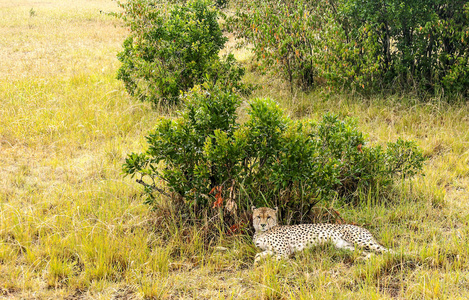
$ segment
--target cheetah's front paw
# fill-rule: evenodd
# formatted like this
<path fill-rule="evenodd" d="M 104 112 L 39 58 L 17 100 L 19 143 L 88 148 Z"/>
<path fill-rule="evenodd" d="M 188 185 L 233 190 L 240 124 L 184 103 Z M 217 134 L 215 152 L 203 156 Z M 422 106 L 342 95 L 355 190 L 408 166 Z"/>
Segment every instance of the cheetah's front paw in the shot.
<path fill-rule="evenodd" d="M 268 257 L 272 256 L 274 253 L 271 251 L 266 251 L 258 253 L 257 253 L 254 260 L 254 266 L 256 266 L 258 265 L 260 260 L 265 258 Z"/>

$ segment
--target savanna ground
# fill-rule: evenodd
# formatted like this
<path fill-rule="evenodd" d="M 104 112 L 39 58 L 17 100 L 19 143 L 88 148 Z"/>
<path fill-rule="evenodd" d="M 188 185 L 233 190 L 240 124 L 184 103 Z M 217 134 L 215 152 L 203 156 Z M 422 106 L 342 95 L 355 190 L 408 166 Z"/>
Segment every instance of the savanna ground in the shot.
<path fill-rule="evenodd" d="M 400 136 L 417 141 L 428 159 L 424 169 L 425 176 L 402 182 L 393 188 L 387 200 L 378 203 L 370 196 L 360 207 L 346 207 L 338 202 L 323 204 L 337 209 L 346 221 L 365 226 L 386 246 L 398 251 L 396 255 L 377 255 L 366 261 L 359 260 L 360 254 L 321 247 L 301 253 L 289 261 L 266 263 L 255 269 L 252 265 L 256 250 L 247 236 L 227 236 L 208 246 L 204 245 L 199 228 L 184 225 L 182 221 L 162 222 L 160 215 L 144 205 L 141 186 L 129 178 L 123 178 L 121 167 L 127 153 L 144 150 L 146 135 L 161 114 L 169 115 L 175 112 L 156 110 L 129 97 L 120 82 L 115 79 L 119 65 L 116 56 L 128 31 L 117 20 L 99 12 L 118 10 L 115 2 L 105 0 L 45 1 L 16 1 L 0 0 L 0 102 L 0 299 L 138 299 L 142 298 L 255 299 L 386 299 L 469 298 L 469 106 L 465 104 L 447 104 L 437 99 L 422 103 L 410 95 L 366 99 L 346 94 L 328 94 L 320 92 L 290 94 L 288 86 L 281 82 L 248 72 L 246 80 L 263 85 L 252 96 L 272 96 L 294 118 L 318 118 L 327 112 L 357 117 L 359 126 L 371 142 L 384 145 Z M 250 71 L 252 66 L 247 51 L 236 53 Z"/>

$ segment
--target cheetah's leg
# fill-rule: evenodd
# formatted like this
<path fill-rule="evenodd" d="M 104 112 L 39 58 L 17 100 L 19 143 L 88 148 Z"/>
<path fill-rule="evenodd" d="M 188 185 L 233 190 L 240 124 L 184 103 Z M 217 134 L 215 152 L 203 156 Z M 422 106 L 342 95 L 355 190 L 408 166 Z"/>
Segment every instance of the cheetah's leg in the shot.
<path fill-rule="evenodd" d="M 288 249 L 279 249 L 276 256 L 276 260 L 278 261 L 283 259 L 288 260 L 289 257 L 291 253 Z"/>
<path fill-rule="evenodd" d="M 393 250 L 389 249 L 386 248 L 377 242 L 374 238 L 375 237 L 371 237 L 368 242 L 356 242 L 359 247 L 378 253 L 388 253 L 395 254 L 395 252 Z"/>
<path fill-rule="evenodd" d="M 256 254 L 254 262 L 255 265 L 257 265 L 260 260 L 266 258 L 267 256 L 271 256 L 274 255 L 274 252 L 270 250 L 267 250 Z"/>
<path fill-rule="evenodd" d="M 372 252 L 376 253 L 385 253 L 396 254 L 396 252 L 390 249 L 386 248 L 378 243 L 373 239 L 370 244 L 358 245 L 361 246 L 363 248 L 367 249 L 366 254 L 364 257 L 365 260 L 369 259 L 373 253 Z M 371 252 L 367 252 L 369 251 L 373 251 Z"/>
<path fill-rule="evenodd" d="M 355 250 L 355 248 L 353 244 L 342 239 L 340 239 L 336 241 L 333 241 L 337 248 L 346 249 L 353 251 Z M 367 252 L 363 252 L 361 255 L 360 260 L 367 260 L 371 257 L 371 253 Z"/>
<path fill-rule="evenodd" d="M 371 256 L 377 253 L 383 253 L 396 254 L 396 252 L 390 249 L 388 249 L 382 246 L 379 246 L 382 248 L 376 249 L 370 248 L 375 252 L 371 252 L 365 251 L 363 252 L 361 258 L 359 259 L 366 260 L 367 260 L 371 258 Z"/>
<path fill-rule="evenodd" d="M 355 250 L 355 247 L 350 243 L 344 240 L 345 239 L 338 238 L 338 239 L 331 240 L 335 246 L 340 249 L 347 249 L 353 251 Z"/>
<path fill-rule="evenodd" d="M 369 245 L 368 247 L 372 250 L 379 253 L 383 253 L 387 252 L 392 254 L 396 253 L 393 250 L 385 248 L 386 247 L 382 246 L 376 242 L 373 242 L 375 243 Z"/>

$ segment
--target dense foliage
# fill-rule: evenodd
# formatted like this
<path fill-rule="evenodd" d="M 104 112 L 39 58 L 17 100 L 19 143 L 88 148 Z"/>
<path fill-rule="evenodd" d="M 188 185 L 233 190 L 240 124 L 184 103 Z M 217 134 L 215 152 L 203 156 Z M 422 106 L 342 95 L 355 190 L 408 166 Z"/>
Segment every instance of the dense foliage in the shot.
<path fill-rule="evenodd" d="M 303 87 L 311 87 L 316 82 L 326 82 L 331 86 L 347 87 L 361 91 L 370 91 L 385 88 L 396 91 L 411 89 L 424 92 L 468 95 L 469 85 L 469 1 L 427 0 L 412 1 L 390 0 L 351 0 L 311 1 L 297 0 L 285 1 L 259 0 L 245 1 L 241 0 L 237 2 L 238 9 L 236 15 L 230 19 L 231 27 L 247 44 L 251 44 L 260 66 L 264 71 L 280 73 L 293 84 L 298 84 Z"/>
<path fill-rule="evenodd" d="M 239 10 L 237 15 L 229 19 L 229 24 L 238 37 L 243 38 L 246 45 L 252 45 L 254 53 L 259 63 L 258 68 L 264 72 L 279 74 L 288 80 L 291 85 L 295 83 L 306 88 L 312 86 L 316 69 L 313 66 L 313 50 L 318 46 L 314 37 L 319 20 L 314 13 L 310 13 L 311 8 L 307 1 L 297 0 L 287 2 L 254 0 L 253 2 L 238 2 Z"/>
<path fill-rule="evenodd" d="M 240 82 L 245 70 L 238 66 L 233 56 L 228 55 L 221 59 L 219 53 L 227 39 L 223 35 L 218 22 L 219 11 L 211 4 L 204 0 L 198 0 L 190 1 L 185 4 L 176 4 L 168 7 L 168 4 L 157 0 L 131 0 L 119 5 L 125 10 L 121 15 L 116 15 L 122 18 L 130 29 L 130 33 L 123 45 L 123 51 L 117 55 L 122 64 L 118 72 L 118 78 L 123 81 L 129 93 L 139 99 L 156 103 L 164 102 L 173 103 L 177 101 L 180 93 L 186 91 L 195 85 L 208 81 L 212 83 L 221 83 L 227 88 L 245 89 Z"/>
<path fill-rule="evenodd" d="M 368 146 L 362 133 L 358 131 L 352 119 L 341 120 L 333 115 L 326 115 L 319 121 L 306 120 L 292 121 L 271 99 L 256 99 L 250 102 L 247 110 L 248 120 L 240 125 L 238 121 L 237 112 L 240 102 L 237 96 L 214 87 L 207 90 L 196 88 L 184 97 L 185 108 L 178 119 L 161 118 L 154 131 L 147 138 L 149 150 L 139 154 L 133 153 L 129 155 L 124 166 L 125 173 L 135 176 L 145 184 L 151 201 L 155 189 L 161 192 L 166 188 L 171 192 L 174 199 L 182 199 L 181 209 L 192 212 L 200 216 L 217 207 L 225 207 L 231 214 L 247 211 L 251 205 L 278 206 L 282 212 L 301 213 L 297 221 L 308 218 L 313 206 L 321 200 L 328 201 L 337 196 L 358 202 L 357 191 L 369 191 L 388 186 L 396 178 L 411 176 L 421 171 L 423 160 L 422 153 L 413 142 L 399 140 L 395 143 L 390 143 L 386 149 Z"/>
<path fill-rule="evenodd" d="M 295 0 L 290 1 L 255 0 L 251 1 L 237 1 L 238 12 L 228 20 L 231 30 L 243 41 L 245 46 L 251 46 L 258 62 L 258 68 L 263 72 L 280 75 L 289 81 L 292 86 L 296 84 L 306 89 L 313 85 L 315 76 L 318 75 L 318 69 L 315 65 L 314 52 L 320 47 L 317 35 L 324 21 L 321 16 L 325 13 L 324 8 L 320 4 L 313 1 Z"/>
<path fill-rule="evenodd" d="M 358 47 L 363 47 L 372 53 L 379 66 L 376 72 L 370 73 L 370 78 L 374 80 L 373 76 L 387 84 L 396 84 L 400 88 L 415 86 L 420 90 L 429 91 L 436 91 L 441 90 L 447 92 L 467 93 L 469 86 L 469 1 L 428 0 L 410 1 L 391 0 L 377 1 L 346 0 L 339 4 L 339 10 L 344 17 L 338 20 L 346 37 L 345 41 L 349 49 L 357 42 Z"/>

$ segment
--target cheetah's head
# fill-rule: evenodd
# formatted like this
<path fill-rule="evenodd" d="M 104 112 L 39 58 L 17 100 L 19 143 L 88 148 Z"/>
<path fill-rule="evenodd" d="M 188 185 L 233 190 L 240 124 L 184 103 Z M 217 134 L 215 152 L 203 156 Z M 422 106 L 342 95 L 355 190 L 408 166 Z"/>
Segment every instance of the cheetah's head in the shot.
<path fill-rule="evenodd" d="M 253 215 L 253 224 L 256 232 L 260 232 L 269 230 L 273 227 L 277 226 L 277 214 L 278 208 L 273 209 L 265 207 L 257 208 L 256 209 L 253 205 L 252 207 Z"/>

